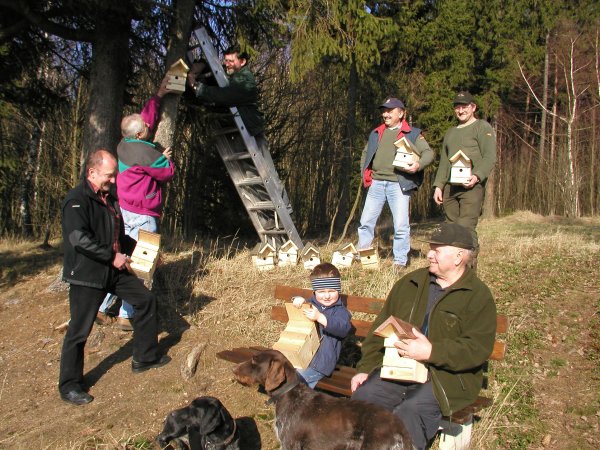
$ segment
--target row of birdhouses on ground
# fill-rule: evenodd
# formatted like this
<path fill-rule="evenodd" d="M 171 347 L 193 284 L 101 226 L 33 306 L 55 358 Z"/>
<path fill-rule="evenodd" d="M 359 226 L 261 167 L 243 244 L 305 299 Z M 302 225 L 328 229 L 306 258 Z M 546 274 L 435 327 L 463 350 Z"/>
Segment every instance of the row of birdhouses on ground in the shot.
<path fill-rule="evenodd" d="M 272 269 L 276 266 L 295 266 L 301 263 L 305 269 L 311 270 L 316 266 L 321 263 L 320 251 L 313 243 L 308 242 L 301 251 L 290 239 L 278 248 L 267 242 L 257 244 L 251 252 L 253 264 L 260 270 L 268 270 Z M 333 253 L 331 263 L 339 268 L 349 267 L 357 258 L 364 269 L 377 269 L 379 266 L 379 259 L 375 248 L 364 249 L 357 251 L 355 247 L 351 242 L 340 246 Z"/>

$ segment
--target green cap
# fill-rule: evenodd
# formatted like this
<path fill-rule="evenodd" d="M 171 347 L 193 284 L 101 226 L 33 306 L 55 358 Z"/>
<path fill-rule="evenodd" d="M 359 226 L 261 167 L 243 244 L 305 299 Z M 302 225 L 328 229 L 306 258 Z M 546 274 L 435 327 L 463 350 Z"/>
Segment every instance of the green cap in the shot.
<path fill-rule="evenodd" d="M 446 245 L 471 250 L 475 248 L 474 237 L 472 231 L 465 227 L 456 223 L 443 223 L 436 227 L 430 236 L 430 237 L 424 241 L 433 244 Z"/>
<path fill-rule="evenodd" d="M 467 105 L 472 103 L 476 103 L 474 98 L 470 93 L 466 91 L 462 91 L 457 94 L 453 101 L 454 106 L 455 105 Z"/>

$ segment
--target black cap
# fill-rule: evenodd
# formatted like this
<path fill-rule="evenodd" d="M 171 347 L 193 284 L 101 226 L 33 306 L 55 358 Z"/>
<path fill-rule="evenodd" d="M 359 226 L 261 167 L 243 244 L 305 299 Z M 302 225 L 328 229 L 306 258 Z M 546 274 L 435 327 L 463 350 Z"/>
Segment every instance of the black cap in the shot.
<path fill-rule="evenodd" d="M 473 233 L 472 231 L 465 227 L 456 223 L 442 223 L 437 227 L 425 241 L 431 244 L 447 245 L 470 250 L 475 249 L 475 243 Z"/>
<path fill-rule="evenodd" d="M 474 98 L 469 92 L 465 91 L 462 91 L 458 93 L 454 99 L 453 104 L 456 105 L 460 104 L 465 105 L 472 104 L 470 103 L 475 103 L 475 99 Z"/>
<path fill-rule="evenodd" d="M 405 109 L 405 107 L 404 103 L 400 100 L 396 98 L 392 97 L 388 97 L 380 106 L 380 108 L 387 108 L 391 109 L 396 108 Z"/>

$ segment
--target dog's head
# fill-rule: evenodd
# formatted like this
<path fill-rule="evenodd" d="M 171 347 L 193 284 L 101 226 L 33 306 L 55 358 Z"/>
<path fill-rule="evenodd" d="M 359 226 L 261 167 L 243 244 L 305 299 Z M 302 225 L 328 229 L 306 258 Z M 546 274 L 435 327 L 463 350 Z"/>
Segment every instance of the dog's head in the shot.
<path fill-rule="evenodd" d="M 217 398 L 211 397 L 198 397 L 191 402 L 189 406 L 175 410 L 169 413 L 166 418 L 163 430 L 157 437 L 157 441 L 161 447 L 165 447 L 170 441 L 179 437 L 192 434 L 201 438 L 214 432 L 217 428 L 227 425 L 224 430 L 226 433 L 234 428 L 234 420 L 227 410 Z"/>
<path fill-rule="evenodd" d="M 280 352 L 276 350 L 267 350 L 257 354 L 247 361 L 241 363 L 234 367 L 233 372 L 237 381 L 244 385 L 249 386 L 257 384 L 262 384 L 268 393 L 272 392 L 287 382 L 295 381 L 297 376 L 294 368 L 284 355 Z"/>

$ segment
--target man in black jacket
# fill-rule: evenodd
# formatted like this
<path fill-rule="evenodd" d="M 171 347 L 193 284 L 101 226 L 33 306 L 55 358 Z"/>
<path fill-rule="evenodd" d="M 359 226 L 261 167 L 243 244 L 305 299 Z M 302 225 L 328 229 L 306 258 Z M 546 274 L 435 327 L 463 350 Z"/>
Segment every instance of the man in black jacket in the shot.
<path fill-rule="evenodd" d="M 86 392 L 83 375 L 84 347 L 94 322 L 99 307 L 107 292 L 112 292 L 122 298 L 126 298 L 135 308 L 133 345 L 132 372 L 137 373 L 167 364 L 171 357 L 158 355 L 156 298 L 130 270 L 128 256 L 135 246 L 135 241 L 125 235 L 121 214 L 117 200 L 111 193 L 117 173 L 117 161 L 111 153 L 101 148 L 89 154 L 85 163 L 84 178 L 80 184 L 68 192 L 62 207 L 62 224 L 64 247 L 63 280 L 70 283 L 69 303 L 71 317 L 62 348 L 59 381 L 60 396 L 64 401 L 78 405 L 89 403 L 94 398 Z"/>

